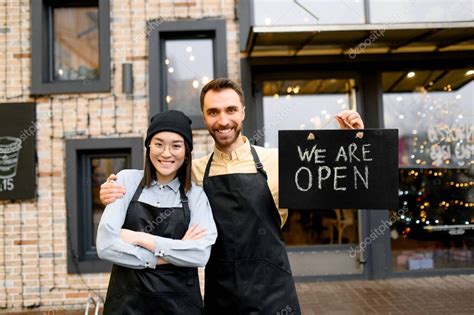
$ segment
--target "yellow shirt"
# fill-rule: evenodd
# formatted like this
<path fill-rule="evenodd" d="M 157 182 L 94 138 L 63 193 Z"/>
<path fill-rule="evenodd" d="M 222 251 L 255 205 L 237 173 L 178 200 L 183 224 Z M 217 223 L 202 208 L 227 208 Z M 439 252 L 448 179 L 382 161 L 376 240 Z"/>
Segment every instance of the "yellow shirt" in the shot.
<path fill-rule="evenodd" d="M 214 176 L 237 173 L 255 173 L 257 172 L 250 148 L 250 144 L 247 138 L 243 136 L 244 144 L 232 152 L 230 158 L 229 155 L 220 151 L 214 147 L 214 155 L 209 176 Z M 278 194 L 278 149 L 269 149 L 257 146 L 254 146 L 261 162 L 268 177 L 267 182 L 277 208 L 279 203 Z M 210 154 L 199 159 L 193 160 L 192 171 L 192 180 L 199 186 L 203 186 L 203 178 L 206 166 L 210 157 Z M 283 227 L 288 215 L 288 209 L 278 209 Z"/>

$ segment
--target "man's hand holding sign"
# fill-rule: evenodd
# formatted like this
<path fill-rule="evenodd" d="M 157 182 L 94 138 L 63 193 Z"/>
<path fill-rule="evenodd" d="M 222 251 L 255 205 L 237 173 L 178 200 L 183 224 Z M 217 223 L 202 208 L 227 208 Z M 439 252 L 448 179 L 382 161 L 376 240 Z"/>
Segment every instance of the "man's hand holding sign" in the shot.
<path fill-rule="evenodd" d="M 348 110 L 335 117 L 343 130 L 299 130 L 291 131 L 287 130 L 279 132 L 279 181 L 280 207 L 303 209 L 328 208 L 348 208 L 379 209 L 396 208 L 398 204 L 398 130 L 368 129 L 362 130 L 364 126 L 358 114 Z"/>

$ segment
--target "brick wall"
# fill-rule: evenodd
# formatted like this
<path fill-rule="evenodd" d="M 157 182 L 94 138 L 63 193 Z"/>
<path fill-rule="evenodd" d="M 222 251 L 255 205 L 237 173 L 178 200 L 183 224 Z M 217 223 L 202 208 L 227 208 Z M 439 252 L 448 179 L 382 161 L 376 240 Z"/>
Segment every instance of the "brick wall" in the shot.
<path fill-rule="evenodd" d="M 0 3 L 0 103 L 37 102 L 37 187 L 38 199 L 21 202 L 0 202 L 0 311 L 12 312 L 28 310 L 41 311 L 55 309 L 79 309 L 84 307 L 89 296 L 105 296 L 109 274 L 85 274 L 81 276 L 67 273 L 67 250 L 65 178 L 65 139 L 76 138 L 104 138 L 141 136 L 145 133 L 148 122 L 148 63 L 147 58 L 146 21 L 159 18 L 166 20 L 187 19 L 197 19 L 205 17 L 225 17 L 227 21 L 228 74 L 231 79 L 239 80 L 238 25 L 235 18 L 235 0 L 197 0 L 193 1 L 149 0 L 111 0 L 111 33 L 112 93 L 54 95 L 35 98 L 29 97 L 31 70 L 31 57 L 30 0 L 7 0 Z M 123 95 L 121 84 L 121 65 L 125 62 L 134 64 L 134 96 Z M 212 149 L 212 141 L 205 130 L 196 130 L 195 135 L 195 156 L 201 156 Z"/>

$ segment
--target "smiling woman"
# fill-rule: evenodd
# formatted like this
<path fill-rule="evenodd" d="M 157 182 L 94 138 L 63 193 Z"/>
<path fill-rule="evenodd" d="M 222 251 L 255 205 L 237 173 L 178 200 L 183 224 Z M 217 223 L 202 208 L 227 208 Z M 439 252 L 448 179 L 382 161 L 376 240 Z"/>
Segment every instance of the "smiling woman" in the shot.
<path fill-rule="evenodd" d="M 183 164 L 185 160 L 185 153 L 189 153 L 189 149 L 185 148 L 185 143 L 183 137 L 178 134 L 171 132 L 164 131 L 156 134 L 151 140 L 149 147 L 150 152 L 149 157 L 151 162 L 155 168 L 156 172 L 156 177 L 160 183 L 166 183 L 171 181 L 176 175 L 179 169 Z"/>
<path fill-rule="evenodd" d="M 98 228 L 97 247 L 99 257 L 114 262 L 103 314 L 201 314 L 203 307 L 198 278 L 197 267 L 205 265 L 209 258 L 211 245 L 216 241 L 217 233 L 208 200 L 202 189 L 191 184 L 191 153 L 193 146 L 192 141 L 191 120 L 181 112 L 173 110 L 157 114 L 152 118 L 145 141 L 146 155 L 144 171 L 136 170 L 123 170 L 117 176 L 117 181 L 126 188 L 126 192 L 124 196 L 107 205 Z"/>

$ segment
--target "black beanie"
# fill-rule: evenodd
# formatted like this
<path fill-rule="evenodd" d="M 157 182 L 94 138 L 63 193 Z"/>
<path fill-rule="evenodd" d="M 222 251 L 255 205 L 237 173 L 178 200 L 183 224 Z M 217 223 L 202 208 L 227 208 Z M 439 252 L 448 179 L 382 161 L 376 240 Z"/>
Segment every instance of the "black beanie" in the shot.
<path fill-rule="evenodd" d="M 191 126 L 192 122 L 185 114 L 180 111 L 174 110 L 169 110 L 157 114 L 152 117 L 150 125 L 147 131 L 147 134 L 145 142 L 145 147 L 149 147 L 148 146 L 153 136 L 157 133 L 163 131 L 168 131 L 175 132 L 181 135 L 184 139 L 192 152 L 193 148 L 192 131 Z"/>

